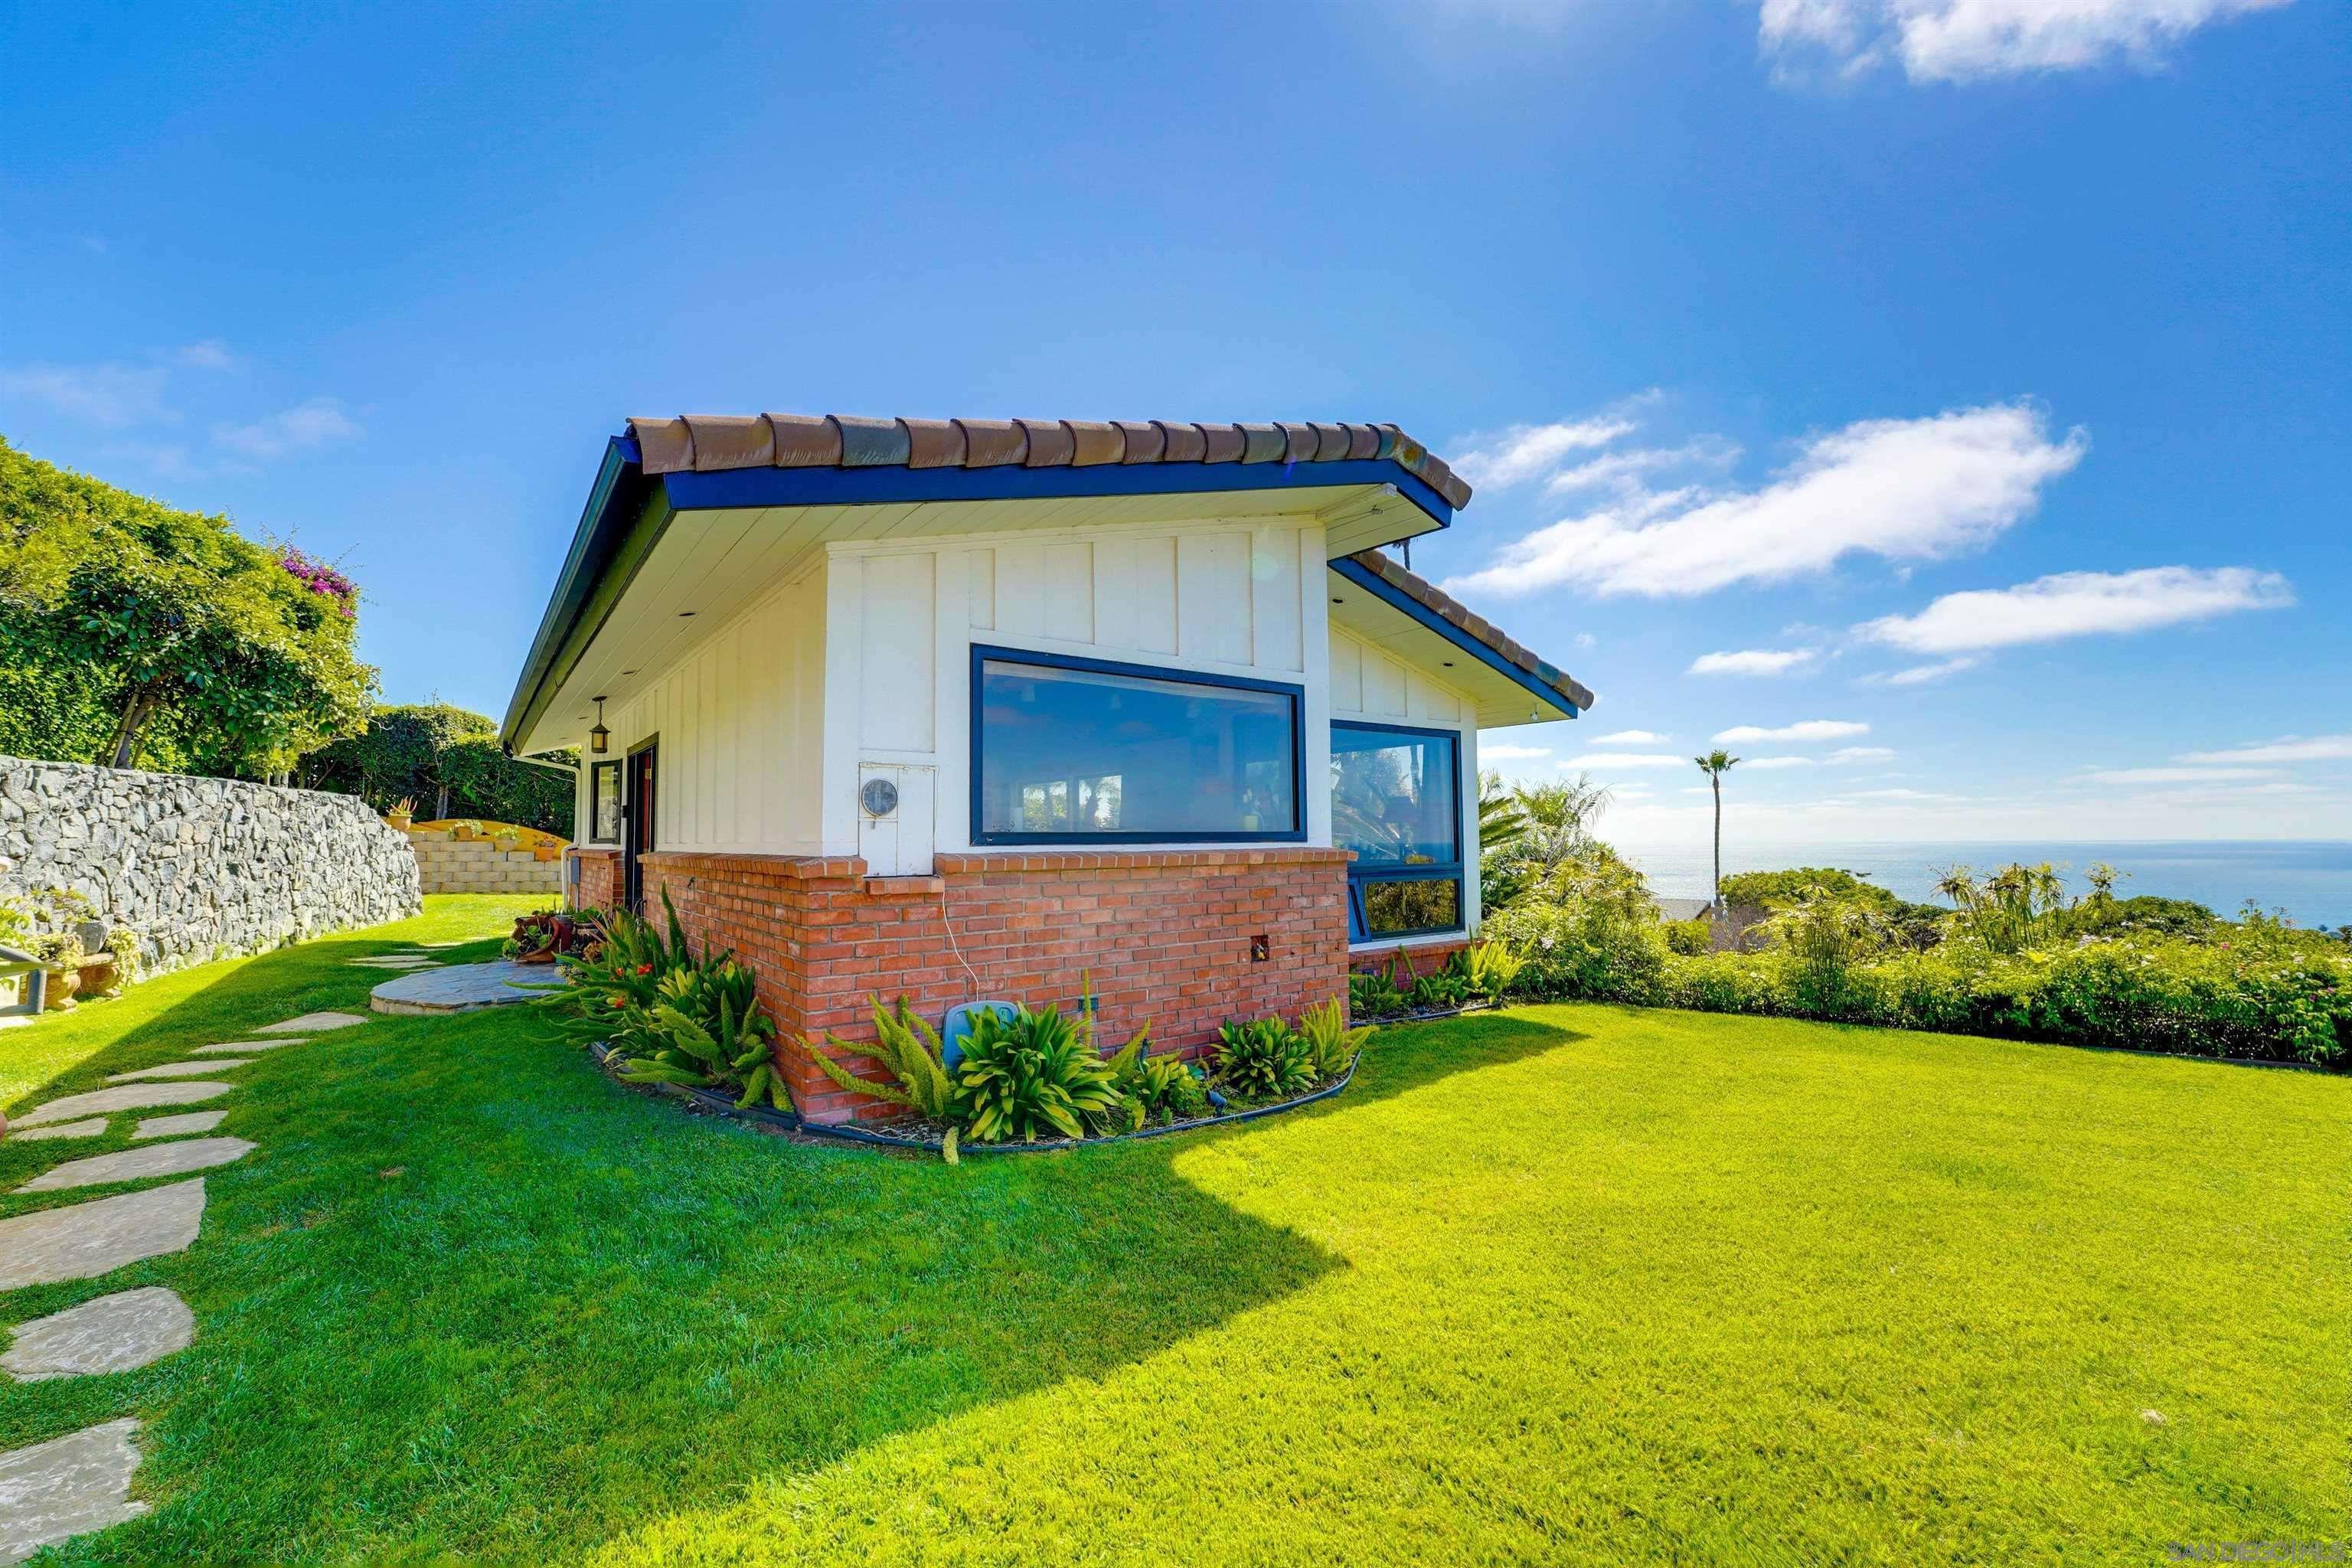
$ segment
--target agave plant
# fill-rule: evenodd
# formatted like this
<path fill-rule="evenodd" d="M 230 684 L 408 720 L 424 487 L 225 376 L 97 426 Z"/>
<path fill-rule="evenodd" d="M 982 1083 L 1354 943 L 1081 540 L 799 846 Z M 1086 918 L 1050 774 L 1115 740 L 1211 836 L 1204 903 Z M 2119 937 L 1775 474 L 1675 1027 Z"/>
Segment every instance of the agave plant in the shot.
<path fill-rule="evenodd" d="M 1229 1021 L 1220 1028 L 1215 1073 L 1222 1083 L 1244 1097 L 1265 1099 L 1276 1098 L 1302 1091 L 1316 1080 L 1314 1058 L 1307 1043 L 1280 1017 L 1268 1017 L 1248 1022 Z"/>
<path fill-rule="evenodd" d="M 729 963 L 721 967 L 732 973 L 702 988 L 677 987 L 678 992 L 695 991 L 695 1004 L 709 1006 L 704 1017 L 694 1016 L 667 1000 L 653 1008 L 653 1022 L 660 1041 L 649 1055 L 629 1058 L 615 1072 L 624 1081 L 728 1088 L 738 1090 L 737 1108 L 747 1108 L 765 1099 L 781 1110 L 790 1106 L 786 1087 L 772 1060 L 773 1025 L 760 1010 L 749 984 L 750 972 Z"/>
<path fill-rule="evenodd" d="M 1093 1046 L 1091 1014 L 1066 1018 L 1053 1004 L 1036 1013 L 1019 1006 L 1009 1019 L 986 1012 L 978 1016 L 957 1068 L 958 1106 L 971 1138 L 982 1142 L 1034 1141 L 1043 1131 L 1074 1139 L 1087 1136 L 1090 1124 L 1108 1117 L 1121 1103 L 1112 1063 L 1104 1061 Z"/>

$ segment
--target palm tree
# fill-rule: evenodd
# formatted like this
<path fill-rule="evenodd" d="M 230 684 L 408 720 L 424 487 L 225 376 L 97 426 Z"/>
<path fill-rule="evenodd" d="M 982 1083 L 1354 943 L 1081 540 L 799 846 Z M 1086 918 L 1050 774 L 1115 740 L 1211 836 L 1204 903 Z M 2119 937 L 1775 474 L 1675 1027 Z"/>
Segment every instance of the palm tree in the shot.
<path fill-rule="evenodd" d="M 1717 910 L 1721 909 L 1721 804 L 1720 779 L 1723 774 L 1741 761 L 1718 748 L 1706 754 L 1694 757 L 1694 762 L 1710 779 L 1715 803 L 1713 900 Z"/>

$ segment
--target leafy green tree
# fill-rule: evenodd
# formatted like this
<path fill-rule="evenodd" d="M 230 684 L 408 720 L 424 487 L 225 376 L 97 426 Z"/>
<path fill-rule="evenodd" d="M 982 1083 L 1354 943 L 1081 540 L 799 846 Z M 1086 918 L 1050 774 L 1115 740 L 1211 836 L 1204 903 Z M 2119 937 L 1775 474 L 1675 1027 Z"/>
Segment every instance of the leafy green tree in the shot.
<path fill-rule="evenodd" d="M 0 441 L 0 646 L 10 657 L 9 688 L 39 698 L 34 714 L 17 721 L 10 740 L 29 754 L 128 767 L 143 759 L 194 771 L 249 777 L 281 774 L 299 753 L 362 726 L 377 672 L 355 658 L 356 589 L 338 574 L 289 550 L 271 550 L 237 535 L 226 519 L 180 511 L 26 457 Z"/>
<path fill-rule="evenodd" d="M 438 702 L 374 709 L 362 733 L 336 742 L 302 759 L 297 774 L 307 786 L 361 795 L 381 813 L 405 798 L 415 802 L 419 816 L 432 820 L 457 816 L 513 823 L 569 837 L 572 829 L 575 780 L 562 772 L 516 762 L 504 754 L 497 740 L 497 723 L 488 716 Z"/>
<path fill-rule="evenodd" d="M 1610 788 L 1582 773 L 1575 780 L 1532 785 L 1524 784 L 1506 791 L 1498 775 L 1489 774 L 1481 786 L 1481 900 L 1483 909 L 1497 910 L 1507 907 L 1530 887 L 1549 879 L 1565 863 L 1597 845 L 1591 827 L 1613 800 Z M 1489 833 L 1490 817 L 1498 824 L 1498 831 Z"/>

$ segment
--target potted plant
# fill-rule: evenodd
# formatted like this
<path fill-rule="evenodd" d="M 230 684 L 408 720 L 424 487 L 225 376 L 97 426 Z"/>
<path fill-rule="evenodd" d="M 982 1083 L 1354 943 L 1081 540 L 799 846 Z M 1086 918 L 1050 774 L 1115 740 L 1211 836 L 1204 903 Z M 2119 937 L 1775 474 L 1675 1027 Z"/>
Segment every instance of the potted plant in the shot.
<path fill-rule="evenodd" d="M 449 831 L 452 839 L 462 842 L 472 841 L 477 836 L 480 824 L 470 820 L 458 820 L 451 825 Z"/>
<path fill-rule="evenodd" d="M 520 847 L 520 835 L 517 829 L 509 826 L 500 827 L 494 837 L 494 841 L 500 852 L 511 854 Z"/>
<path fill-rule="evenodd" d="M 565 847 L 562 841 L 542 837 L 534 842 L 532 853 L 535 860 L 541 862 L 549 862 L 560 859 Z"/>
<path fill-rule="evenodd" d="M 413 825 L 415 804 L 413 797 L 404 797 L 386 814 L 385 820 L 390 826 L 402 831 L 405 831 Z"/>
<path fill-rule="evenodd" d="M 33 938 L 29 951 L 42 961 L 47 972 L 47 1007 L 50 1010 L 69 1010 L 73 1005 L 73 998 L 80 984 L 80 970 L 87 952 L 77 931 L 46 933 Z"/>

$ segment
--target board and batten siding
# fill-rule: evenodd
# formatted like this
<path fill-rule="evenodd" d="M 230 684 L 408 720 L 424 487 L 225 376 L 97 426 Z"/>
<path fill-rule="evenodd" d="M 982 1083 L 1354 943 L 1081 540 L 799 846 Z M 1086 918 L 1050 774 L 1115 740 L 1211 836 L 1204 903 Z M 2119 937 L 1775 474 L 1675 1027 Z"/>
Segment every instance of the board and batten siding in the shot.
<path fill-rule="evenodd" d="M 794 854 L 820 854 L 818 810 L 825 637 L 824 574 L 820 565 L 774 587 L 727 619 L 625 703 L 607 705 L 605 721 L 613 739 L 610 758 L 623 758 L 650 740 L 658 743 L 655 838 L 657 849 Z M 589 842 L 589 771 L 583 767 L 574 840 Z"/>
<path fill-rule="evenodd" d="M 1328 630 L 1329 713 L 1332 721 L 1397 724 L 1412 728 L 1451 730 L 1460 736 L 1462 839 L 1465 856 L 1464 900 L 1466 928 L 1475 931 L 1480 916 L 1476 868 L 1479 855 L 1477 829 L 1478 731 L 1474 703 L 1421 670 L 1336 626 Z M 1394 947 L 1394 942 L 1358 945 L 1370 949 Z M 1443 942 L 1445 938 L 1421 938 L 1406 942 Z"/>
<path fill-rule="evenodd" d="M 1328 719 L 1322 528 L 1283 519 L 1141 525 L 1076 537 L 1050 531 L 831 546 L 827 570 L 827 686 L 823 835 L 832 852 L 863 852 L 873 866 L 910 872 L 928 868 L 932 851 L 970 848 L 970 655 L 974 643 L 1283 681 L 1302 687 L 1308 844 L 1328 844 Z M 877 824 L 857 809 L 861 785 L 879 776 L 898 785 L 902 806 L 894 824 Z"/>

